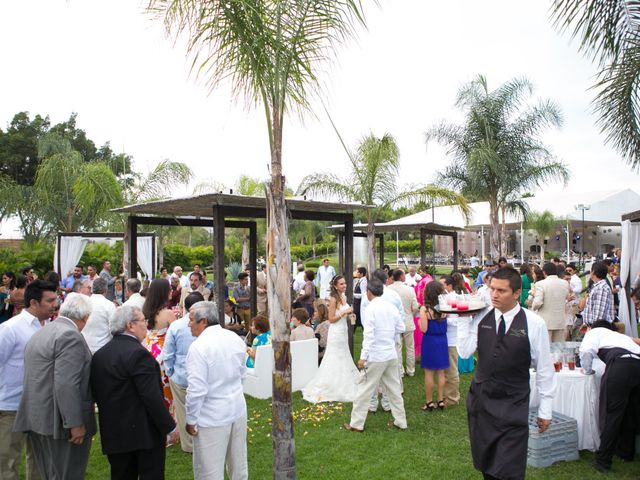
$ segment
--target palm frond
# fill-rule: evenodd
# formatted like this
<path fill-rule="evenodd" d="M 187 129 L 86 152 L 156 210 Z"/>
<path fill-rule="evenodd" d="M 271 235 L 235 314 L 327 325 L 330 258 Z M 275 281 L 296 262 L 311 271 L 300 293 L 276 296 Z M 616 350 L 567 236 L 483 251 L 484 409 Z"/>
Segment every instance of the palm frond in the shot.
<path fill-rule="evenodd" d="M 364 24 L 361 2 L 352 0 L 286 0 L 275 2 L 266 2 L 258 0 L 238 0 L 231 2 L 216 0 L 207 1 L 189 0 L 151 0 L 149 10 L 164 18 L 167 31 L 176 35 L 188 34 L 188 52 L 192 59 L 192 69 L 199 75 L 206 77 L 207 86 L 213 88 L 223 81 L 230 80 L 236 96 L 243 95 L 250 104 L 261 102 L 272 111 L 279 111 L 279 119 L 287 108 L 308 108 L 308 95 L 318 90 L 317 65 L 331 58 L 336 46 L 354 34 L 355 25 Z"/>
<path fill-rule="evenodd" d="M 600 90 L 594 101 L 594 107 L 599 116 L 597 124 L 606 135 L 606 141 L 622 154 L 629 165 L 636 171 L 640 170 L 640 37 L 628 45 L 623 54 L 620 61 L 609 66 L 600 73 L 599 80 L 594 87 Z"/>
<path fill-rule="evenodd" d="M 527 220 L 525 223 L 525 229 L 534 230 L 542 237 L 551 235 L 555 229 L 557 221 L 551 211 L 546 210 L 542 212 L 533 211 L 528 214 Z"/>
<path fill-rule="evenodd" d="M 434 206 L 456 206 L 467 219 L 471 212 L 468 202 L 464 196 L 451 190 L 431 184 L 427 185 L 420 185 L 410 184 L 402 187 L 402 192 L 397 195 L 387 204 L 382 206 L 397 207 L 403 206 L 410 207 L 422 203 Z"/>
<path fill-rule="evenodd" d="M 194 188 L 192 193 L 195 195 L 199 195 L 211 193 L 218 193 L 228 191 L 228 188 L 221 182 L 217 180 L 211 178 L 207 178 L 200 181 Z"/>
<path fill-rule="evenodd" d="M 328 200 L 334 199 L 340 201 L 358 201 L 352 189 L 349 185 L 344 184 L 342 180 L 336 175 L 329 173 L 314 173 L 303 178 L 297 190 L 297 195 L 306 195 L 321 199 Z"/>
<path fill-rule="evenodd" d="M 590 55 L 603 66 L 610 62 L 615 61 L 626 47 L 627 41 L 638 37 L 640 29 L 640 1 L 634 0 L 555 0 L 551 9 L 551 18 L 555 27 L 560 31 L 571 30 L 572 37 L 578 37 L 580 41 L 580 50 Z"/>
<path fill-rule="evenodd" d="M 561 31 L 571 30 L 572 36 L 580 39 L 580 50 L 599 63 L 601 70 L 594 88 L 600 90 L 593 103 L 596 111 L 599 115 L 598 124 L 606 136 L 606 141 L 614 147 L 634 170 L 640 169 L 640 127 L 639 123 L 640 107 L 638 93 L 640 78 L 640 0 L 556 0 L 551 10 L 551 17 L 556 28 Z"/>
<path fill-rule="evenodd" d="M 192 171 L 186 164 L 179 162 L 175 162 L 165 159 L 160 162 L 147 176 L 142 178 L 140 184 L 134 193 L 134 201 L 142 201 L 167 197 L 171 188 L 181 185 L 185 185 L 189 182 L 193 175 Z"/>

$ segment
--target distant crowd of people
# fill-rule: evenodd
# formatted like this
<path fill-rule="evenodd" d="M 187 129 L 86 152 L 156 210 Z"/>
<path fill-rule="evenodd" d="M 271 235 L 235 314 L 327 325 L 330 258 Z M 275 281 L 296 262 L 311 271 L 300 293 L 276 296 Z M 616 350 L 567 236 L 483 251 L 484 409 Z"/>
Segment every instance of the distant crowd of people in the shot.
<path fill-rule="evenodd" d="M 223 478 L 225 469 L 230 479 L 247 479 L 247 413 L 242 384 L 248 370 L 255 367 L 257 349 L 271 343 L 265 267 L 256 272 L 256 299 L 252 298 L 249 269 L 240 273 L 233 284 L 223 286 L 224 317 L 219 316 L 214 297 L 215 286 L 198 264 L 186 276 L 179 265 L 170 274 L 165 267 L 151 282 L 111 274 L 111 263 L 105 260 L 99 274 L 94 266 L 77 266 L 62 279 L 53 271 L 40 280 L 29 265 L 19 277 L 5 271 L 1 293 L 5 308 L 0 326 L 0 479 L 18 479 L 22 445 L 27 437 L 27 478 L 84 478 L 95 427 L 94 401 L 98 411 L 102 450 L 110 462 L 112 478 L 163 478 L 166 446 L 179 442 L 182 450 L 193 454 L 194 478 Z M 347 300 L 347 278 L 337 273 L 327 258 L 316 271 L 300 265 L 291 280 L 293 297 L 289 341 L 319 339 L 319 370 L 303 389 L 303 398 L 310 402 L 352 402 L 351 420 L 342 427 L 350 432 L 363 432 L 367 416 L 380 408 L 391 413 L 390 428 L 407 429 L 402 377 L 415 375 L 417 359 L 424 372 L 425 413 L 460 404 L 459 374 L 476 370 L 467 402 L 473 463 L 488 478 L 522 478 L 526 461 L 529 367 L 537 368 L 536 383 L 541 398 L 538 417 L 540 432 L 549 427 L 555 382 L 549 343 L 585 336 L 581 353 L 587 374 L 594 356 L 603 357 L 608 367 L 621 358 L 629 359 L 632 372 L 640 362 L 640 345 L 615 330 L 620 285 L 614 260 L 594 263 L 585 286 L 575 265 L 554 260 L 543 265 L 523 265 L 518 273 L 502 258 L 495 264 L 488 260 L 474 280 L 465 268 L 435 279 L 429 267 L 401 269 L 382 268 L 370 273 L 363 267 L 355 268 L 351 306 Z M 603 420 L 598 466 L 609 470 L 616 440 L 628 425 L 625 408 L 638 393 L 635 380 L 601 400 L 624 405 L 621 411 Z M 483 308 L 470 314 L 442 309 L 451 299 L 472 298 L 482 302 Z M 360 358 L 354 362 L 350 342 L 356 328 L 363 328 Z M 630 297 L 640 306 L 640 274 Z M 626 373 L 612 368 L 609 378 L 618 381 Z M 254 304 L 258 315 L 250 315 Z"/>

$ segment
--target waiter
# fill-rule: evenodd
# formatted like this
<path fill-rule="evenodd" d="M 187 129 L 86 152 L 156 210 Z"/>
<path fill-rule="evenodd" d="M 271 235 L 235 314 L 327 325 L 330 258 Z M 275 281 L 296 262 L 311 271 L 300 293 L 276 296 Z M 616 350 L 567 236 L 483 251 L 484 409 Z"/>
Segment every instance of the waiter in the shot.
<path fill-rule="evenodd" d="M 485 315 L 478 315 L 470 321 L 460 320 L 458 324 L 458 349 L 460 357 L 468 358 L 478 349 L 478 365 L 467 399 L 468 420 L 471 446 L 474 467 L 482 472 L 484 479 L 516 480 L 525 478 L 528 436 L 529 392 L 529 369 L 532 365 L 537 371 L 536 382 L 540 397 L 540 403 L 537 422 L 540 432 L 544 432 L 551 423 L 552 402 L 556 381 L 549 348 L 548 334 L 544 320 L 534 313 L 518 306 L 522 283 L 519 273 L 509 266 L 495 271 L 491 283 L 491 301 L 494 308 Z"/>
<path fill-rule="evenodd" d="M 580 347 L 582 371 L 586 374 L 593 374 L 592 363 L 596 355 L 606 364 L 606 369 L 601 381 L 599 408 L 600 446 L 595 456 L 594 468 L 603 473 L 611 470 L 612 460 L 614 452 L 625 461 L 632 461 L 635 453 L 635 431 L 640 425 L 640 346 L 635 339 L 611 330 L 612 326 L 607 320 L 597 320 L 585 335 Z"/>

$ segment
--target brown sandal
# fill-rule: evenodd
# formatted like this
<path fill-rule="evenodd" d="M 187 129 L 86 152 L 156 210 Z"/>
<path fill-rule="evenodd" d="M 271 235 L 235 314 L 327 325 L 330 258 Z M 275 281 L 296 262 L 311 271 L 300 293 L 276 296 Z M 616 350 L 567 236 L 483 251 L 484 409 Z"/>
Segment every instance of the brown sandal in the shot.
<path fill-rule="evenodd" d="M 440 410 L 444 410 L 445 408 L 445 404 L 443 400 L 441 400 L 437 402 L 437 408 Z"/>
<path fill-rule="evenodd" d="M 432 401 L 429 402 L 424 404 L 421 408 L 422 411 L 430 411 L 428 412 L 435 410 L 436 406 L 434 402 Z"/>

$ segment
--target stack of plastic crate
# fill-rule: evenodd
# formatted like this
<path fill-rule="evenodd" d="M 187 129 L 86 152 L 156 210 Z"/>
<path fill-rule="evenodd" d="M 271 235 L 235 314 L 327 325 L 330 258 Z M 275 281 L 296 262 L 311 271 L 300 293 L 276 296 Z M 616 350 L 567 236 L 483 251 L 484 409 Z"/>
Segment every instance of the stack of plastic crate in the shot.
<path fill-rule="evenodd" d="M 540 433 L 537 424 L 537 409 L 531 409 L 529 413 L 529 432 L 527 464 L 533 467 L 541 468 L 549 466 L 559 461 L 571 461 L 579 459 L 578 446 L 577 420 L 555 412 L 552 413 L 552 419 L 551 424 L 545 432 Z"/>

